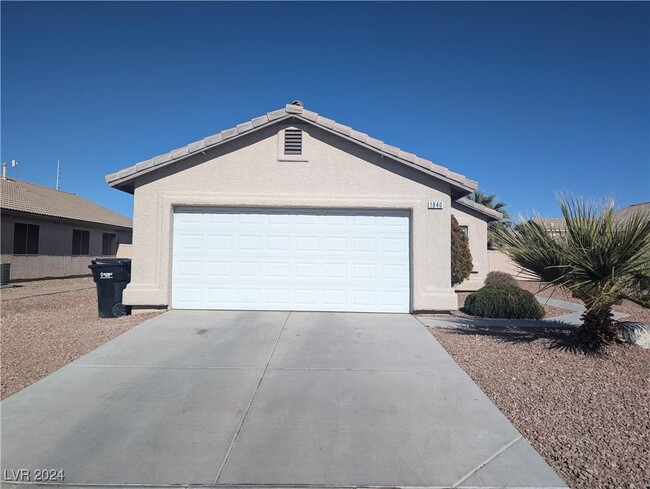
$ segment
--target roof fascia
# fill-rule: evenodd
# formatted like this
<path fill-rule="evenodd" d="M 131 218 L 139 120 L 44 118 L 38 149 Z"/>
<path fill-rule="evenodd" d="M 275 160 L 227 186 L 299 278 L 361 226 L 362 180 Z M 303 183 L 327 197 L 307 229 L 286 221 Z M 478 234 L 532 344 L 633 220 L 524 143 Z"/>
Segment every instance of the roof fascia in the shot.
<path fill-rule="evenodd" d="M 463 185 L 456 181 L 422 166 L 384 151 L 371 145 L 348 136 L 311 120 L 297 113 L 290 113 L 254 128 L 220 141 L 210 146 L 206 146 L 202 149 L 145 169 L 137 170 L 135 165 L 129 168 L 130 172 L 119 178 L 107 182 L 110 186 L 132 194 L 134 189 L 132 181 L 136 178 L 148 174 L 176 163 L 198 154 L 203 154 L 207 151 L 263 129 L 290 119 L 297 119 L 312 126 L 365 148 L 385 157 L 414 169 L 434 178 L 449 184 L 452 188 L 454 198 L 459 198 L 468 195 L 476 189 L 467 185 Z"/>

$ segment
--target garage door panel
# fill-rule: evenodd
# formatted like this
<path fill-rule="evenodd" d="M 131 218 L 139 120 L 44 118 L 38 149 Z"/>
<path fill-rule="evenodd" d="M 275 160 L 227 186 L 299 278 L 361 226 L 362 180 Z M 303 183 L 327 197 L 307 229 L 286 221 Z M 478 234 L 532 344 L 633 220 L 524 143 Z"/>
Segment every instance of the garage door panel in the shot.
<path fill-rule="evenodd" d="M 405 212 L 320 210 L 298 211 L 279 210 L 267 211 L 244 211 L 232 209 L 179 209 L 174 216 L 174 231 L 172 283 L 172 308 L 183 308 L 310 310 L 400 312 L 409 312 L 409 218 Z"/>

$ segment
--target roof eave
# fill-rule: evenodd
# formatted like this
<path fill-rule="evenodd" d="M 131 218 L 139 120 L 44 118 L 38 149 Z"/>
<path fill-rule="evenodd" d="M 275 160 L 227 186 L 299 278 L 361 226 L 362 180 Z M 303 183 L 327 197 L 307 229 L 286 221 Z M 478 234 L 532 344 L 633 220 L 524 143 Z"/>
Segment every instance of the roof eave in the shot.
<path fill-rule="evenodd" d="M 131 194 L 135 191 L 133 181 L 137 178 L 216 147 L 289 119 L 297 119 L 339 137 L 433 177 L 450 185 L 453 200 L 463 197 L 474 191 L 478 184 L 462 175 L 456 173 L 378 140 L 312 112 L 287 105 L 285 109 L 275 111 L 209 137 L 136 164 L 105 177 L 107 183 L 113 187 Z M 458 179 L 448 176 L 457 175 Z M 358 137 L 350 136 L 354 132 Z M 439 167 L 440 172 L 434 170 Z M 360 140 L 359 135 L 364 136 Z"/>
<path fill-rule="evenodd" d="M 40 218 L 52 220 L 56 220 L 74 223 L 91 224 L 97 226 L 104 226 L 112 228 L 118 228 L 126 230 L 132 230 L 133 228 L 132 222 L 129 226 L 118 224 L 110 223 L 65 217 L 60 216 L 56 216 L 40 213 L 2 207 L 0 211 L 9 215 L 25 215 L 32 216 L 36 218 Z"/>
<path fill-rule="evenodd" d="M 471 209 L 488 217 L 488 220 L 494 221 L 498 221 L 503 218 L 503 214 L 495 210 L 482 205 L 471 200 L 467 198 L 462 198 L 455 201 L 458 202 L 457 203 L 469 209 Z"/>
<path fill-rule="evenodd" d="M 194 151 L 189 151 L 189 146 L 198 143 L 198 141 L 187 146 L 189 152 L 176 158 L 172 158 L 155 165 L 155 159 L 163 155 L 154 157 L 150 159 L 127 168 L 116 173 L 106 175 L 105 179 L 109 186 L 128 193 L 133 194 L 134 190 L 134 186 L 133 181 L 139 177 L 166 167 L 191 157 L 208 151 L 224 144 L 238 139 L 242 137 L 256 132 L 269 126 L 283 121 L 295 117 L 295 114 L 288 114 L 282 117 L 229 137 L 223 137 L 223 133 L 229 132 L 228 130 L 220 132 L 223 138 L 212 144 L 208 144 Z M 152 161 L 151 165 L 138 171 L 137 167 L 138 164 L 148 165 L 148 161 Z M 177 150 L 173 150 L 166 154 L 172 155 Z M 212 136 L 203 139 L 204 142 L 212 137 Z"/>

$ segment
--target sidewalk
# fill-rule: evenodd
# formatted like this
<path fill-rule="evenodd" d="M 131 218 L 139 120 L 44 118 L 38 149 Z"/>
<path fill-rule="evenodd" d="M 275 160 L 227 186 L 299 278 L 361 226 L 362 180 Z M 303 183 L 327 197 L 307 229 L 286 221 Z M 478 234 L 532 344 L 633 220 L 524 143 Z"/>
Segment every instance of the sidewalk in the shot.
<path fill-rule="evenodd" d="M 575 312 L 557 317 L 545 318 L 541 320 L 509 319 L 495 319 L 475 317 L 468 318 L 460 317 L 424 317 L 418 316 L 418 319 L 426 326 L 441 328 L 474 327 L 495 328 L 555 328 L 560 329 L 575 328 L 582 324 L 581 317 L 585 310 L 583 305 L 576 303 L 552 299 L 537 295 L 536 298 L 542 304 L 547 304 L 551 306 L 566 309 Z M 618 320 L 628 317 L 628 314 L 613 311 L 613 319 Z"/>
<path fill-rule="evenodd" d="M 567 323 L 574 326 L 579 326 L 582 322 L 580 318 L 586 309 L 582 304 L 558 300 L 538 295 L 535 295 L 536 299 L 542 304 L 547 304 L 551 306 L 574 311 L 574 313 L 552 318 L 547 318 L 542 321 L 558 322 Z M 612 312 L 614 320 L 619 320 L 629 316 L 629 314 L 613 311 Z"/>

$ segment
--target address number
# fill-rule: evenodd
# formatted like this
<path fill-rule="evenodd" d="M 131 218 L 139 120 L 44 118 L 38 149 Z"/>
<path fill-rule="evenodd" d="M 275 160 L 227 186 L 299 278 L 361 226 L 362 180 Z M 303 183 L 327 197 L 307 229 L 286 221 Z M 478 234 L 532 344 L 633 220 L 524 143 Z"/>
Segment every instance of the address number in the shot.
<path fill-rule="evenodd" d="M 443 209 L 443 202 L 441 201 L 428 201 L 427 208 L 430 209 Z"/>

